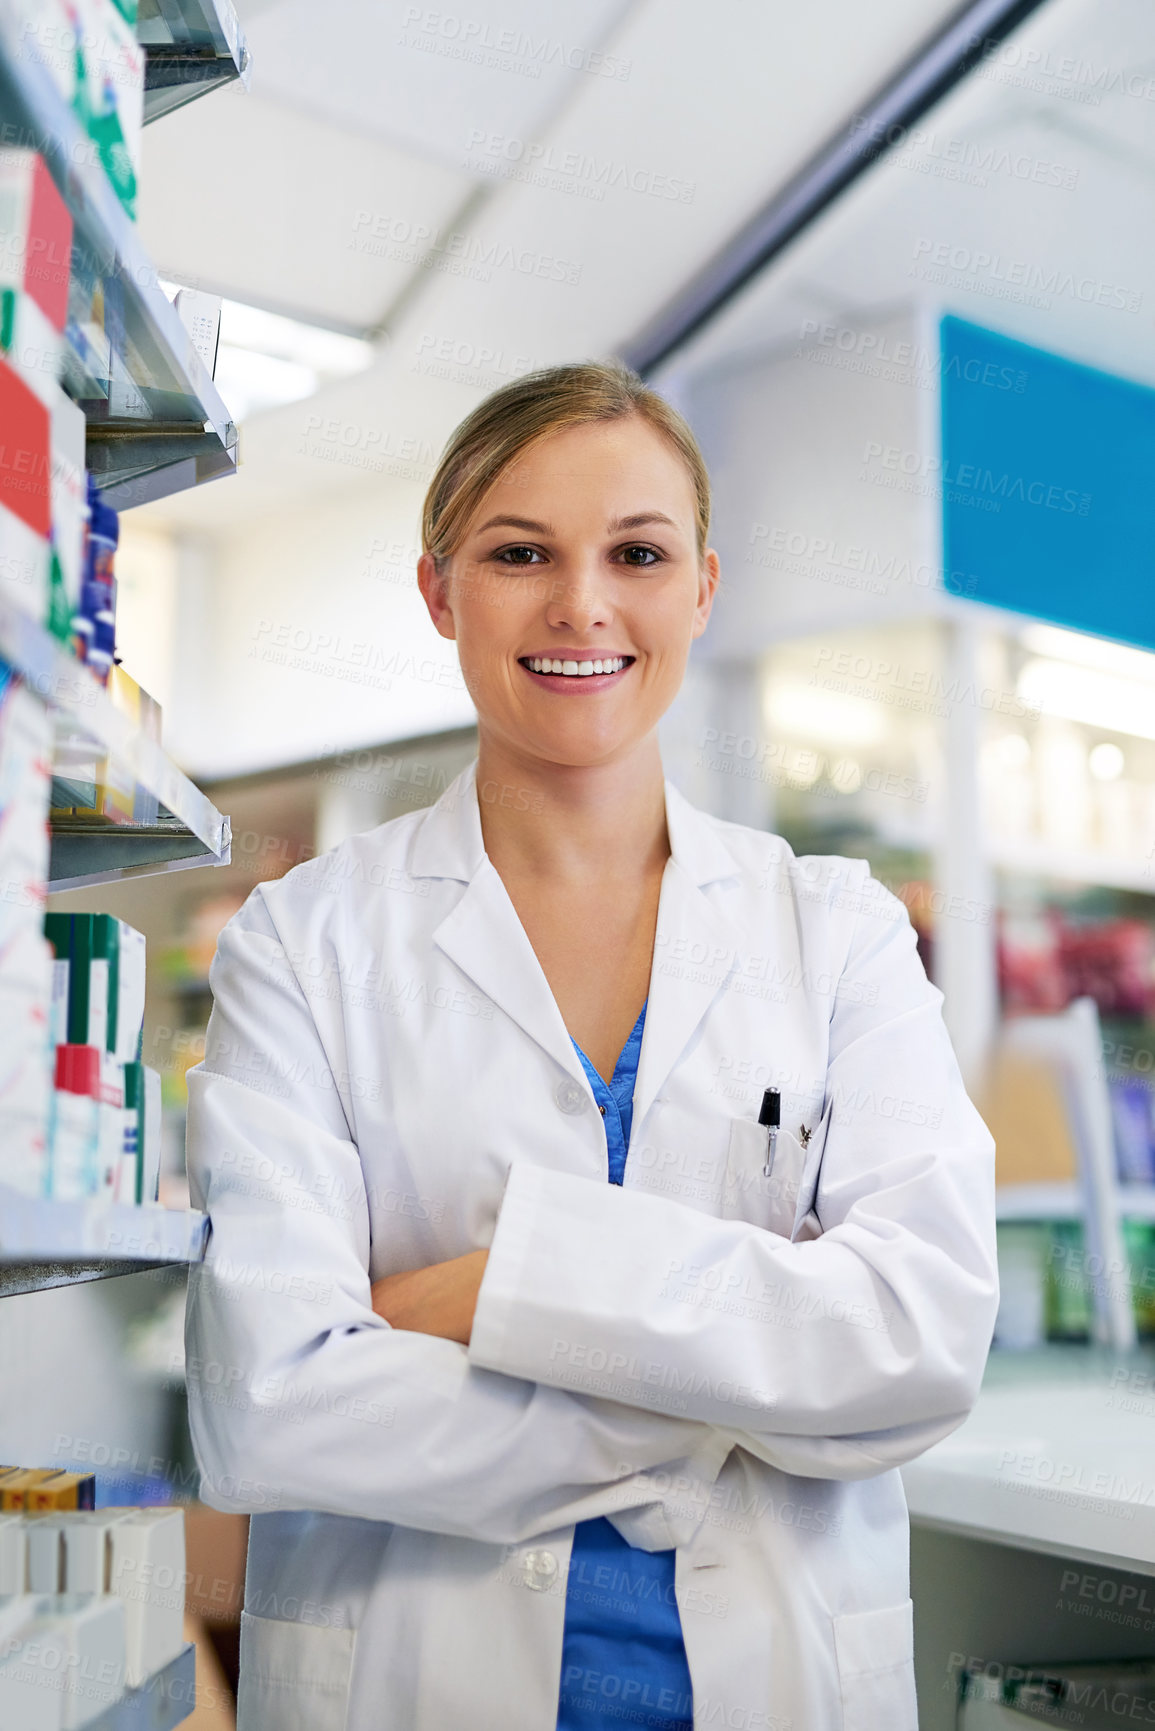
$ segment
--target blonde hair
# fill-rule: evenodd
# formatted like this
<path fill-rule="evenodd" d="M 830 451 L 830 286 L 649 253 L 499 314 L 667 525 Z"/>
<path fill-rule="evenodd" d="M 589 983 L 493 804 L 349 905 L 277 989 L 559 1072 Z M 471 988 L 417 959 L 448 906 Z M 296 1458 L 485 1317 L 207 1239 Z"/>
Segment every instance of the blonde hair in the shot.
<path fill-rule="evenodd" d="M 521 376 L 492 393 L 462 421 L 448 442 L 427 492 L 422 511 L 422 550 L 432 554 L 439 570 L 459 547 L 477 510 L 488 491 L 515 459 L 546 437 L 569 428 L 637 416 L 664 438 L 685 462 L 694 491 L 698 560 L 705 555 L 711 511 L 710 485 L 705 463 L 693 434 L 681 414 L 624 365 L 591 361 L 555 366 Z"/>

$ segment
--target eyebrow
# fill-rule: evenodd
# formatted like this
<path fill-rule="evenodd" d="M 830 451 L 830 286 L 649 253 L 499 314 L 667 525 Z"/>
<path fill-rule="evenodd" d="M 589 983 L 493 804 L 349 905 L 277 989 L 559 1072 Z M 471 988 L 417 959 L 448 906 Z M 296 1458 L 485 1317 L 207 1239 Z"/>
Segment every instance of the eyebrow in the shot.
<path fill-rule="evenodd" d="M 497 527 L 507 527 L 550 536 L 556 533 L 551 525 L 535 520 L 513 516 L 499 515 L 488 520 L 478 528 L 477 533 L 482 533 Z M 666 515 L 655 511 L 647 511 L 612 520 L 607 526 L 608 533 L 613 533 L 659 523 L 678 529 L 677 523 Z"/>

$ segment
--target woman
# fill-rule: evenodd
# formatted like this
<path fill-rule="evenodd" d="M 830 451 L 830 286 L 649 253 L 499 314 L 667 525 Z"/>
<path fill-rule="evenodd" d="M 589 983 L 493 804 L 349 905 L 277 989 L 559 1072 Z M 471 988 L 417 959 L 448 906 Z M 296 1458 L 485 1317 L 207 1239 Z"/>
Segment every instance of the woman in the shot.
<path fill-rule="evenodd" d="M 426 498 L 418 582 L 436 630 L 454 641 L 478 717 L 478 757 L 430 809 L 398 818 L 257 890 L 220 937 L 206 1059 L 190 1074 L 189 1165 L 195 1200 L 212 1215 L 210 1254 L 192 1284 L 187 1333 L 191 1427 L 210 1505 L 251 1513 L 239 1731 L 540 1731 L 602 1724 L 903 1731 L 916 1726 L 906 1510 L 897 1467 L 958 1426 L 976 1397 L 996 1309 L 992 1141 L 966 1096 L 905 909 L 854 860 L 796 859 L 780 838 L 707 817 L 664 781 L 656 731 L 708 619 L 718 577 L 704 464 L 686 424 L 630 373 L 591 363 L 518 379 L 481 404 L 452 438 Z M 779 1130 L 758 1123 L 767 1088 L 777 1095 Z"/>

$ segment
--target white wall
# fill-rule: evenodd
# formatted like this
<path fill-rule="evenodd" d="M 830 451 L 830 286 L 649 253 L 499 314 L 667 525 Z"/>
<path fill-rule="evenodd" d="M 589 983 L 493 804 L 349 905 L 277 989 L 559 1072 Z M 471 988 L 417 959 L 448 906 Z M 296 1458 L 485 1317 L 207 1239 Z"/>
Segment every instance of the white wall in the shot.
<path fill-rule="evenodd" d="M 166 691 L 165 744 L 194 778 L 240 773 L 470 722 L 475 715 L 458 670 L 455 647 L 435 634 L 415 584 L 420 487 L 397 482 L 389 491 L 368 488 L 208 540 L 180 537 L 173 555 L 156 563 L 159 588 L 168 566 L 177 566 L 176 598 L 165 617 L 159 599 L 125 594 L 124 656 L 127 667 L 148 687 L 150 677 Z"/>
<path fill-rule="evenodd" d="M 799 340 L 759 355 L 744 356 L 678 381 L 677 396 L 701 443 L 715 485 L 714 542 L 722 559 L 722 585 L 702 651 L 711 658 L 742 659 L 784 638 L 925 611 L 939 567 L 938 501 L 905 485 L 909 478 L 887 468 L 878 447 L 936 457 L 937 355 L 913 309 L 883 319 L 835 318 Z M 918 369 L 877 355 L 923 357 Z"/>

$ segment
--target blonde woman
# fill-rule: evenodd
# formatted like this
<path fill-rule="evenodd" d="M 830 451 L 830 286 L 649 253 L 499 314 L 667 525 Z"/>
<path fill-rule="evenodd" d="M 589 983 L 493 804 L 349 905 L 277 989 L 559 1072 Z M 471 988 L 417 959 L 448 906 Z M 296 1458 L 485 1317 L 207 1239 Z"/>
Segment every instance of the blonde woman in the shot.
<path fill-rule="evenodd" d="M 240 1731 L 547 1731 L 604 1725 L 914 1731 L 907 1513 L 897 1468 L 958 1426 L 976 1397 L 996 1311 L 992 1142 L 966 1095 L 904 907 L 853 860 L 794 857 L 782 839 L 696 811 L 664 777 L 656 736 L 716 593 L 708 479 L 692 433 L 668 405 L 623 369 L 586 363 L 518 379 L 482 403 L 451 438 L 426 498 L 419 582 L 434 628 L 455 643 L 478 717 L 478 757 L 430 809 L 401 816 L 256 890 L 220 938 L 206 1058 L 190 1075 L 189 1164 L 195 1199 L 212 1217 L 210 1254 L 192 1284 L 188 1326 L 189 1412 L 208 1503 L 252 1514 L 243 1638 Z"/>

